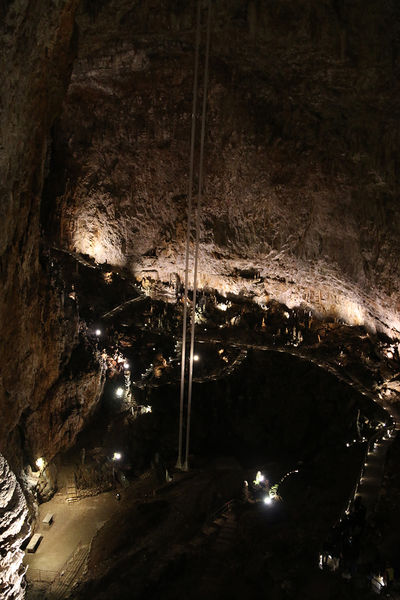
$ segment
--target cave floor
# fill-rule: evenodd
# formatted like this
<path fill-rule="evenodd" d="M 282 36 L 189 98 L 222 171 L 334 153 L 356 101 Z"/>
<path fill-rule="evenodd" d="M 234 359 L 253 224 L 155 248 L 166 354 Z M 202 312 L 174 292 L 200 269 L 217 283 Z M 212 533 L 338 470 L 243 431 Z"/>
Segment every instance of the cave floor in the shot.
<path fill-rule="evenodd" d="M 75 556 L 84 545 L 88 548 L 95 539 L 88 562 L 87 577 L 92 580 L 101 579 L 110 567 L 106 566 L 111 555 L 119 568 L 126 561 L 133 565 L 138 562 L 138 572 L 134 570 L 132 579 L 140 589 L 142 583 L 140 574 L 146 563 L 146 555 L 157 557 L 156 564 L 179 562 L 181 549 L 191 547 L 191 555 L 196 547 L 196 532 L 191 530 L 194 524 L 185 514 L 207 513 L 216 500 L 218 505 L 234 495 L 233 491 L 248 474 L 237 471 L 228 472 L 207 470 L 202 472 L 176 473 L 172 485 L 163 486 L 157 491 L 151 478 L 139 479 L 121 492 L 122 498 L 120 502 L 116 501 L 115 492 L 106 492 L 93 497 L 83 498 L 76 502 L 68 503 L 66 493 L 58 494 L 51 500 L 39 506 L 39 516 L 35 532 L 44 534 L 37 553 L 25 556 L 25 564 L 29 565 L 27 578 L 31 585 L 27 598 L 63 598 L 66 591 L 70 592 L 83 573 L 83 567 L 76 578 L 67 581 L 71 567 L 70 557 Z M 208 589 L 210 585 L 216 590 L 223 580 L 220 573 L 221 566 L 231 553 L 230 547 L 236 538 L 236 531 L 224 531 L 215 540 L 212 549 L 205 541 L 204 535 L 199 538 L 201 553 L 188 561 L 189 570 L 198 581 L 199 588 L 193 597 L 201 597 L 203 593 L 211 597 Z M 380 488 L 381 468 L 389 441 L 378 447 L 371 462 L 371 489 L 358 490 L 376 501 L 376 493 Z M 268 518 L 266 523 L 261 523 L 272 539 L 280 539 L 279 529 L 290 529 L 292 519 L 284 508 L 276 524 Z M 249 507 L 241 521 L 241 528 L 250 519 L 257 519 L 257 529 L 261 513 Z M 54 524 L 48 528 L 41 522 L 48 512 L 54 514 Z M 226 492 L 220 496 L 221 480 L 228 476 Z M 176 581 L 178 597 L 183 597 L 181 583 Z M 125 557 L 125 550 L 120 554 L 122 548 L 129 547 L 134 538 L 135 542 Z M 227 533 L 232 534 L 234 538 L 226 540 Z M 57 585 L 63 593 L 58 596 Z M 158 525 L 158 512 L 162 518 Z M 113 598 L 106 592 L 105 598 Z M 216 559 L 221 551 L 223 557 Z M 39 593 L 41 579 L 43 588 Z M 236 557 L 233 562 L 242 562 Z M 63 580 L 64 588 L 58 583 Z M 295 522 L 299 516 L 296 511 Z M 65 572 L 65 577 L 59 576 Z"/>
<path fill-rule="evenodd" d="M 97 496 L 85 498 L 73 503 L 67 503 L 65 495 L 57 495 L 49 501 L 39 506 L 39 515 L 35 532 L 42 534 L 43 538 L 36 552 L 32 554 L 26 554 L 24 561 L 29 567 L 27 574 L 28 582 L 30 578 L 30 573 L 36 576 L 37 570 L 55 573 L 62 571 L 65 564 L 79 546 L 89 544 L 95 534 L 108 520 L 118 507 L 114 492 L 106 492 Z M 50 527 L 42 523 L 47 513 L 53 513 L 54 521 Z"/>

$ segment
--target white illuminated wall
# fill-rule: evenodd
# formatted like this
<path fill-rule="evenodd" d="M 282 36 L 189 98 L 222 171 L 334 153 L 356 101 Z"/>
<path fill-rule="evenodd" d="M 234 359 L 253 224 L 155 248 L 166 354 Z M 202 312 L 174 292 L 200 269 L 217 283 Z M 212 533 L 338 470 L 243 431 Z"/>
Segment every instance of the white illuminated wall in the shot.
<path fill-rule="evenodd" d="M 21 545 L 28 536 L 30 529 L 27 521 L 28 511 L 25 499 L 20 486 L 3 456 L 0 454 L 0 599 L 5 600 L 21 600 L 24 596 L 23 581 L 25 569 L 22 563 L 24 553 L 21 549 Z"/>

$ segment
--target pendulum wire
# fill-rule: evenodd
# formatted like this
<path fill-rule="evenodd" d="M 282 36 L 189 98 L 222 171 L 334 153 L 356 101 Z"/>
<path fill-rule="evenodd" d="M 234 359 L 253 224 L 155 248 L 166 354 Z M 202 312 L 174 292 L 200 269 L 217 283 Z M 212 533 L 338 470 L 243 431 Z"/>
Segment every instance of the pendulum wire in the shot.
<path fill-rule="evenodd" d="M 194 264 L 193 289 L 193 296 L 191 316 L 191 332 L 190 347 L 189 370 L 188 393 L 187 425 L 186 430 L 186 444 L 184 470 L 188 470 L 188 464 L 190 433 L 191 405 L 192 397 L 193 366 L 194 354 L 195 320 L 196 308 L 197 282 L 198 260 L 200 232 L 200 215 L 203 181 L 204 146 L 207 97 L 209 66 L 210 35 L 211 23 L 211 1 L 208 0 L 207 35 L 204 73 L 203 92 L 203 98 L 201 124 L 200 153 L 199 162 L 199 175 L 197 205 L 196 216 L 196 234 Z"/>
<path fill-rule="evenodd" d="M 183 318 L 182 341 L 181 369 L 180 398 L 179 433 L 178 449 L 177 468 L 182 468 L 182 445 L 183 411 L 185 387 L 186 344 L 187 328 L 188 281 L 191 224 L 194 162 L 194 156 L 196 125 L 196 113 L 197 107 L 198 85 L 199 52 L 200 40 L 200 23 L 201 19 L 200 8 L 200 0 L 197 1 L 197 18 L 194 67 L 193 96 L 191 123 L 190 165 L 189 174 L 188 205 L 187 221 L 186 244 L 185 269 L 185 282 L 184 295 Z"/>

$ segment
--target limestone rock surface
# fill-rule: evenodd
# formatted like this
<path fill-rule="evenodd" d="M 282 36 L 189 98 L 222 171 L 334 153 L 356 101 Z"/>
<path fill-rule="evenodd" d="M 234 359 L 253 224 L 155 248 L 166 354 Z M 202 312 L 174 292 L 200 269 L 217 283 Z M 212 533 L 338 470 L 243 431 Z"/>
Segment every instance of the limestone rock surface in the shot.
<path fill-rule="evenodd" d="M 25 570 L 22 564 L 24 553 L 21 549 L 21 545 L 26 539 L 29 534 L 30 528 L 27 521 L 28 510 L 24 496 L 20 486 L 8 465 L 4 457 L 0 454 L 0 593 L 2 600 L 18 600 L 24 598 L 24 589 L 22 583 Z"/>
<path fill-rule="evenodd" d="M 398 269 L 400 221 L 397 208 L 399 184 L 398 153 L 399 125 L 399 9 L 395 3 L 373 0 L 352 2 L 316 1 L 222 1 L 214 3 L 205 157 L 205 185 L 201 219 L 199 285 L 247 295 L 262 303 L 272 297 L 291 306 L 305 303 L 320 314 L 336 316 L 351 324 L 362 324 L 398 335 L 400 331 L 398 316 L 400 283 Z M 148 275 L 166 282 L 176 273 L 183 277 L 195 28 L 194 3 L 149 2 L 133 4 L 125 0 L 111 0 L 100 5 L 91 19 L 82 12 L 78 19 L 81 34 L 78 55 L 61 117 L 55 129 L 52 163 L 45 196 L 48 222 L 55 241 L 96 259 L 129 269 L 139 278 Z M 256 283 L 243 275 L 251 270 L 262 275 Z"/>
<path fill-rule="evenodd" d="M 63 365 L 75 343 L 76 318 L 65 315 L 62 294 L 51 285 L 39 262 L 40 200 L 46 168 L 50 129 L 59 111 L 71 70 L 76 38 L 74 16 L 79 0 L 64 0 L 33 3 L 28 0 L 16 0 L 0 3 L 0 81 L 1 99 L 0 122 L 0 284 L 0 352 L 1 360 L 0 383 L 0 448 L 15 469 L 22 467 L 21 447 L 24 436 L 25 411 L 36 410 L 49 389 L 59 377 Z"/>
<path fill-rule="evenodd" d="M 45 457 L 47 461 L 51 460 L 57 452 L 70 448 L 74 444 L 77 435 L 81 430 L 87 418 L 91 413 L 99 400 L 104 382 L 101 369 L 97 366 L 72 378 L 62 377 L 48 392 L 42 404 L 28 416 L 26 426 L 26 441 L 29 445 L 34 456 Z"/>

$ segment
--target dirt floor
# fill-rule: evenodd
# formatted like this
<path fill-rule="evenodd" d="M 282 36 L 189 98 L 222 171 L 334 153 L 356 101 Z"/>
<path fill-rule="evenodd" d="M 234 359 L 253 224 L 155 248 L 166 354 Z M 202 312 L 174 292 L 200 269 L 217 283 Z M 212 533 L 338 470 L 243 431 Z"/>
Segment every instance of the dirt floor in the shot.
<path fill-rule="evenodd" d="M 24 563 L 29 566 L 28 573 L 29 580 L 29 570 L 57 571 L 61 570 L 68 559 L 80 544 L 86 544 L 90 543 L 96 532 L 102 527 L 118 508 L 115 493 L 109 492 L 94 497 L 84 498 L 78 502 L 68 503 L 63 495 L 56 495 L 51 501 L 39 505 L 39 516 L 35 533 L 43 534 L 43 538 L 35 554 L 25 554 Z M 48 513 L 54 514 L 54 520 L 51 526 L 44 525 L 42 521 Z"/>

